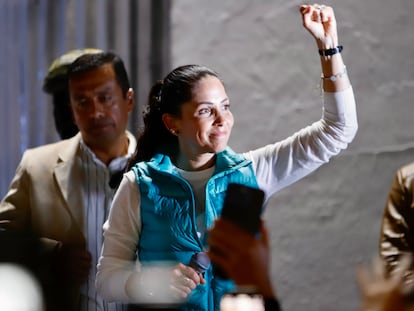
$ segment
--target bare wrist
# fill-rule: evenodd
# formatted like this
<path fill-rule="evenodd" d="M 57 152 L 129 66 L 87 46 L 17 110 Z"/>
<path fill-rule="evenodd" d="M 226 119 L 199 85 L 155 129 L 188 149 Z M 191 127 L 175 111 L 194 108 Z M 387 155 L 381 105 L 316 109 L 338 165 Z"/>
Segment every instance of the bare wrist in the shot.
<path fill-rule="evenodd" d="M 339 42 L 338 43 L 338 38 L 328 38 L 324 40 L 317 40 L 317 45 L 318 49 L 323 50 L 330 49 L 335 47 L 338 46 Z"/>

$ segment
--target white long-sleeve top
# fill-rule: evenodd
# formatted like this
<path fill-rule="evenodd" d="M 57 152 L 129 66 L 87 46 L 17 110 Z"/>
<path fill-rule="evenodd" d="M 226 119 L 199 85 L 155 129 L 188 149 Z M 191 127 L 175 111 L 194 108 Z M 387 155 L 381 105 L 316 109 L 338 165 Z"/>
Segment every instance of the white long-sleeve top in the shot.
<path fill-rule="evenodd" d="M 324 93 L 322 119 L 302 129 L 284 140 L 244 153 L 245 157 L 251 160 L 259 188 L 265 192 L 265 200 L 281 189 L 308 175 L 348 146 L 353 139 L 357 131 L 357 118 L 355 101 L 352 86 L 345 90 L 333 93 Z M 141 231 L 140 206 L 140 194 L 134 173 L 130 170 L 123 178 L 113 201 L 109 217 L 104 226 L 104 243 L 98 266 L 96 281 L 97 290 L 105 299 L 110 300 L 128 302 L 140 301 L 157 297 L 163 297 L 162 285 L 167 285 L 169 281 L 165 273 L 157 269 L 144 270 L 138 260 L 134 258 Z"/>

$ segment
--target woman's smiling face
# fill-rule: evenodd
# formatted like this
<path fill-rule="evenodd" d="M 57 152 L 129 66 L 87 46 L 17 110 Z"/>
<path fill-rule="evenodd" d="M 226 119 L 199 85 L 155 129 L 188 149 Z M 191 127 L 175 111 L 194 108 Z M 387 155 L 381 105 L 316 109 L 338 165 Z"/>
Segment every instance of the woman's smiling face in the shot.
<path fill-rule="evenodd" d="M 193 96 L 191 100 L 183 104 L 181 108 L 181 116 L 175 120 L 175 127 L 178 132 L 178 138 L 181 152 L 192 158 L 207 153 L 217 153 L 222 151 L 226 148 L 234 122 L 233 116 L 230 110 L 230 104 L 224 86 L 220 80 L 213 76 L 207 76 L 200 79 L 192 91 Z"/>

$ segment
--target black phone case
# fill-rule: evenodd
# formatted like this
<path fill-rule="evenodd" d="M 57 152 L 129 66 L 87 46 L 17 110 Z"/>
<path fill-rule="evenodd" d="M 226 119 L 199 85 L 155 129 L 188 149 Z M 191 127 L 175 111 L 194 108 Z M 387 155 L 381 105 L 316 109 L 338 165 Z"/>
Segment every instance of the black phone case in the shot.
<path fill-rule="evenodd" d="M 228 186 L 221 216 L 222 217 L 231 221 L 250 233 L 255 234 L 259 232 L 260 226 L 260 220 L 264 197 L 264 193 L 261 189 L 254 188 L 240 184 L 231 183 Z"/>

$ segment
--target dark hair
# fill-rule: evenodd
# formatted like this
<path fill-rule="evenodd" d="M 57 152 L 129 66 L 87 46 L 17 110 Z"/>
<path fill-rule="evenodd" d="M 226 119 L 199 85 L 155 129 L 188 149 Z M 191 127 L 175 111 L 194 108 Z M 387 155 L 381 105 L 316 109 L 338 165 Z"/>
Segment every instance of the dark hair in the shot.
<path fill-rule="evenodd" d="M 88 71 L 96 69 L 108 63 L 111 63 L 113 67 L 116 76 L 116 80 L 122 90 L 123 95 L 125 96 L 130 87 L 129 79 L 123 62 L 121 58 L 114 53 L 110 52 L 104 52 L 100 53 L 85 54 L 79 57 L 69 66 L 68 71 L 68 78 L 69 80 L 76 75 L 84 73 Z"/>
<path fill-rule="evenodd" d="M 138 135 L 137 146 L 137 151 L 130 163 L 130 167 L 140 161 L 148 161 L 158 151 L 163 151 L 167 153 L 172 153 L 176 151 L 178 147 L 178 142 L 177 137 L 169 132 L 162 121 L 162 114 L 167 113 L 180 117 L 181 111 L 181 106 L 192 99 L 193 95 L 193 91 L 199 81 L 206 76 L 213 76 L 219 78 L 218 74 L 209 68 L 199 65 L 185 65 L 176 68 L 172 71 L 161 81 L 157 81 L 152 87 L 149 93 L 147 107 L 143 117 L 144 125 L 143 131 Z"/>

